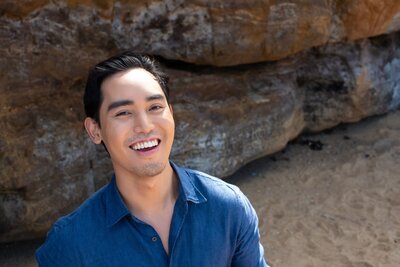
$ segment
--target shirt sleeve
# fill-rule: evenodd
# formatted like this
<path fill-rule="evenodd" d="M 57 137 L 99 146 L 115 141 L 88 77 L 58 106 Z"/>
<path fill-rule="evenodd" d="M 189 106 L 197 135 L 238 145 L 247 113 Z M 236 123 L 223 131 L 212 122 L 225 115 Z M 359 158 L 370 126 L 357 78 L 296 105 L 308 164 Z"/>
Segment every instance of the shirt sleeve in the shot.
<path fill-rule="evenodd" d="M 248 199 L 240 191 L 239 198 L 239 203 L 242 208 L 241 222 L 239 232 L 238 239 L 236 245 L 235 252 L 232 261 L 232 267 L 269 267 L 266 262 L 264 258 L 264 251 L 263 247 L 260 242 L 260 238 L 258 226 L 258 220 L 257 215 L 254 209 Z"/>
<path fill-rule="evenodd" d="M 38 249 L 35 254 L 35 257 L 39 267 L 65 267 L 72 266 L 76 267 L 77 265 L 73 263 L 72 259 L 70 246 L 71 246 L 66 238 L 63 237 L 62 230 L 55 225 L 49 232 L 46 240 L 44 244 L 40 247 Z"/>

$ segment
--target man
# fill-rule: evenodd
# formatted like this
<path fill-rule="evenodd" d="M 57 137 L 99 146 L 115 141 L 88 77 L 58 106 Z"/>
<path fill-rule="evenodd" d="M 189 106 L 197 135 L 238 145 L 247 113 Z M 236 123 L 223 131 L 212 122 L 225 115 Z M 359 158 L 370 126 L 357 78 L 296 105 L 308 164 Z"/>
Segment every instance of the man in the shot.
<path fill-rule="evenodd" d="M 258 220 L 254 210 L 248 200 L 238 188 L 223 181 L 200 172 L 180 167 L 169 161 L 169 157 L 174 137 L 174 122 L 172 106 L 168 103 L 168 91 L 167 78 L 147 56 L 126 52 L 99 63 L 90 71 L 85 90 L 84 101 L 87 118 L 84 123 L 88 135 L 95 144 L 103 144 L 109 153 L 115 174 L 110 182 L 87 200 L 74 212 L 58 220 L 48 234 L 46 242 L 37 250 L 36 257 L 39 266 L 153 266 L 202 267 L 235 266 L 249 267 L 256 266 L 267 266 L 263 257 L 263 248 L 259 241 Z"/>

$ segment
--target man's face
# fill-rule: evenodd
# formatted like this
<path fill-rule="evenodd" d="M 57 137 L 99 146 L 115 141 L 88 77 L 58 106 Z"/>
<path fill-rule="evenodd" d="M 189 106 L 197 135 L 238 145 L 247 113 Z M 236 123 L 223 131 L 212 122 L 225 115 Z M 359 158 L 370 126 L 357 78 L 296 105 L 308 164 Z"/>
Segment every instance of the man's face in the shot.
<path fill-rule="evenodd" d="M 97 131 L 99 138 L 93 138 L 91 133 L 92 140 L 98 144 L 104 142 L 110 155 L 116 174 L 128 175 L 136 177 L 151 177 L 162 173 L 167 165 L 174 137 L 174 122 L 172 111 L 160 86 L 152 74 L 141 68 L 136 68 L 115 74 L 104 80 L 101 87 L 103 98 L 99 113 L 101 128 L 92 120 L 92 128 Z"/>

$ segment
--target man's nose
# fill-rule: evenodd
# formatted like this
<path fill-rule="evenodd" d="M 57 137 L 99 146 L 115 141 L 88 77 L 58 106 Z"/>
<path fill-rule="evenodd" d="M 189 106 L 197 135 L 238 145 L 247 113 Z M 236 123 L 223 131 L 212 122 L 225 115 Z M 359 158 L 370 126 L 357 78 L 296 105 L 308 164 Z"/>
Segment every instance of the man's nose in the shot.
<path fill-rule="evenodd" d="M 143 113 L 138 114 L 136 119 L 135 122 L 134 129 L 136 133 L 147 133 L 151 131 L 154 127 L 154 125 L 150 117 L 145 112 L 141 112 Z"/>

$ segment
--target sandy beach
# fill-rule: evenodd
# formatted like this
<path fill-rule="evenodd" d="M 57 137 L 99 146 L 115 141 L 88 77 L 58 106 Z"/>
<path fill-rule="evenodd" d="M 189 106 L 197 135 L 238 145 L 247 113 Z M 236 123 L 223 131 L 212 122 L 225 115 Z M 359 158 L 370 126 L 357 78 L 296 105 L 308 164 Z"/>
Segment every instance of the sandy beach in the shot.
<path fill-rule="evenodd" d="M 400 110 L 389 115 L 370 118 L 356 124 L 339 126 L 334 129 L 315 135 L 304 135 L 293 142 L 281 153 L 251 162 L 228 180 L 239 186 L 249 197 L 259 214 L 261 237 L 267 251 L 266 257 L 271 266 L 320 267 L 400 267 Z"/>
<path fill-rule="evenodd" d="M 239 186 L 251 200 L 259 216 L 261 239 L 266 249 L 266 259 L 272 267 L 372 267 L 393 267 L 400 266 L 400 110 L 386 115 L 369 118 L 358 123 L 349 125 L 342 125 L 319 134 L 303 135 L 290 143 L 285 150 L 249 163 L 226 180 Z M 34 240 L 0 245 L 0 266 L 35 266 L 33 252 L 43 240 Z"/>

